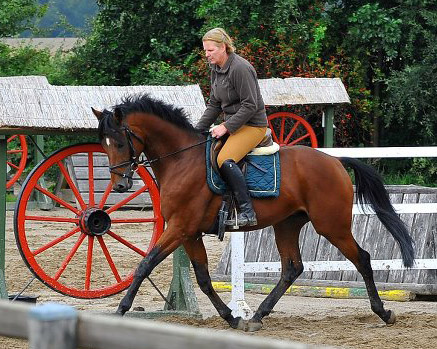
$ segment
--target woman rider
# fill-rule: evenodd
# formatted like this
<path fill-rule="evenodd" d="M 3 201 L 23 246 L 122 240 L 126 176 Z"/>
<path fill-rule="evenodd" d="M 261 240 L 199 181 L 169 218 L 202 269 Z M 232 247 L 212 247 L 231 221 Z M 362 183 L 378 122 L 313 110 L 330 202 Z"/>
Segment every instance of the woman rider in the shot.
<path fill-rule="evenodd" d="M 268 123 L 264 103 L 260 91 L 255 69 L 249 62 L 234 52 L 235 48 L 229 35 L 221 28 L 216 28 L 207 32 L 203 37 L 203 47 L 211 69 L 211 90 L 210 97 L 206 110 L 196 126 L 200 131 L 207 131 L 223 111 L 225 121 L 211 129 L 211 135 L 217 139 L 228 133 L 229 136 L 218 155 L 218 165 L 222 177 L 235 196 L 239 209 L 237 220 L 237 226 L 252 226 L 258 224 L 249 194 L 244 176 L 237 164 L 249 152 L 264 139 Z M 225 225 L 235 225 L 234 221 L 226 221 Z"/>

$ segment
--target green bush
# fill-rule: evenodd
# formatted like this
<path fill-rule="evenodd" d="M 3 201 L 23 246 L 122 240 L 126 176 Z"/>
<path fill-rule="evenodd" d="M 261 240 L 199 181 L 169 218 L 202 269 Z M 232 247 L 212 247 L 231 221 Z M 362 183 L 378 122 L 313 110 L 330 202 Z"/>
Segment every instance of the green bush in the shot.
<path fill-rule="evenodd" d="M 0 42 L 0 76 L 14 76 L 37 75 L 41 75 L 46 76 L 50 83 L 56 85 L 64 85 L 73 84 L 74 80 L 70 78 L 65 64 L 66 58 L 65 54 L 59 52 L 54 55 L 51 55 L 48 49 L 39 49 L 29 46 L 23 46 L 16 48 L 11 47 Z"/>
<path fill-rule="evenodd" d="M 149 62 L 145 61 L 137 67 L 134 67 L 131 71 L 131 80 L 133 85 L 165 85 L 169 86 L 174 85 L 181 85 L 186 84 L 183 79 L 183 71 L 177 67 L 173 66 L 166 62 L 160 61 L 154 62 L 156 61 Z"/>

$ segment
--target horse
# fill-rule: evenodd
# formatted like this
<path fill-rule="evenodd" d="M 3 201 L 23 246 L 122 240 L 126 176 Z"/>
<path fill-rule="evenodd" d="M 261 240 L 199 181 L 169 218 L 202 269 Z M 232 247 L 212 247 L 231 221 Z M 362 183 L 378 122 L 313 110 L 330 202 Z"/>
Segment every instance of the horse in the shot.
<path fill-rule="evenodd" d="M 138 265 L 132 282 L 117 309 L 116 314 L 123 315 L 129 310 L 143 280 L 150 275 L 153 269 L 182 244 L 189 257 L 200 289 L 207 295 L 219 314 L 232 328 L 247 331 L 256 331 L 262 328 L 262 319 L 267 316 L 284 293 L 304 270 L 298 242 L 301 229 L 310 220 L 316 232 L 324 237 L 340 250 L 345 257 L 352 262 L 364 280 L 372 310 L 387 324 L 395 324 L 396 318 L 394 311 L 385 309 L 374 282 L 369 253 L 361 248 L 352 235 L 351 228 L 354 191 L 351 179 L 344 166 L 354 169 L 357 199 L 360 205 L 369 202 L 377 216 L 399 245 L 404 265 L 411 268 L 414 261 L 413 242 L 405 226 L 394 210 L 380 176 L 373 168 L 355 159 L 345 157 L 337 158 L 306 146 L 285 146 L 280 148 L 281 183 L 279 196 L 275 198 L 252 199 L 258 220 L 257 226 L 242 227 L 238 230 L 254 230 L 273 225 L 275 238 L 281 261 L 281 274 L 278 283 L 266 297 L 249 321 L 235 316 L 214 290 L 208 270 L 208 261 L 202 237 L 213 225 L 222 202 L 222 197 L 213 193 L 208 187 L 206 177 L 205 148 L 209 144 L 207 137 L 193 126 L 183 110 L 155 99 L 146 94 L 124 96 L 120 103 L 107 110 L 100 111 L 92 109 L 99 122 L 99 139 L 108 156 L 113 189 L 118 192 L 126 192 L 132 185 L 132 174 L 142 163 L 138 157 L 144 152 L 158 183 L 161 200 L 161 210 L 167 226 L 156 244 Z"/>

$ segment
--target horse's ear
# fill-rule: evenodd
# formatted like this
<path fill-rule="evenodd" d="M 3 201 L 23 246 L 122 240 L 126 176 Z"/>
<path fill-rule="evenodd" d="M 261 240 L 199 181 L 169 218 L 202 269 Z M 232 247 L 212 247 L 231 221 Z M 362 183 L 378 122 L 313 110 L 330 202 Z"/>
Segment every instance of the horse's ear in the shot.
<path fill-rule="evenodd" d="M 122 113 L 120 109 L 119 108 L 115 108 L 113 112 L 113 115 L 115 120 L 118 125 L 121 125 L 122 121 Z"/>
<path fill-rule="evenodd" d="M 102 120 L 103 114 L 102 112 L 97 110 L 92 107 L 91 108 L 93 113 L 97 118 L 100 122 L 101 118 Z"/>

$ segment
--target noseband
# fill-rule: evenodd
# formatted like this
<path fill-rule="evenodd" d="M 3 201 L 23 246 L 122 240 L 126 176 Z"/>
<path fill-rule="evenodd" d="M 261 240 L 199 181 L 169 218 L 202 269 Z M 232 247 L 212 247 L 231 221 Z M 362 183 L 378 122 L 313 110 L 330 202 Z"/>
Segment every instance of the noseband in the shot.
<path fill-rule="evenodd" d="M 207 139 L 187 147 L 156 158 L 149 160 L 139 161 L 135 155 L 135 150 L 133 146 L 132 138 L 137 139 L 140 143 L 144 145 L 143 140 L 132 131 L 127 125 L 122 125 L 121 130 L 125 131 L 125 134 L 127 141 L 129 147 L 130 159 L 119 164 L 113 166 L 109 166 L 110 172 L 122 177 L 123 178 L 127 178 L 131 180 L 134 172 L 137 171 L 138 167 L 152 164 L 152 163 L 162 159 L 182 152 L 208 142 L 212 142 L 213 138 L 207 138 Z M 116 169 L 127 166 L 128 167 L 124 173 L 117 172 Z"/>

